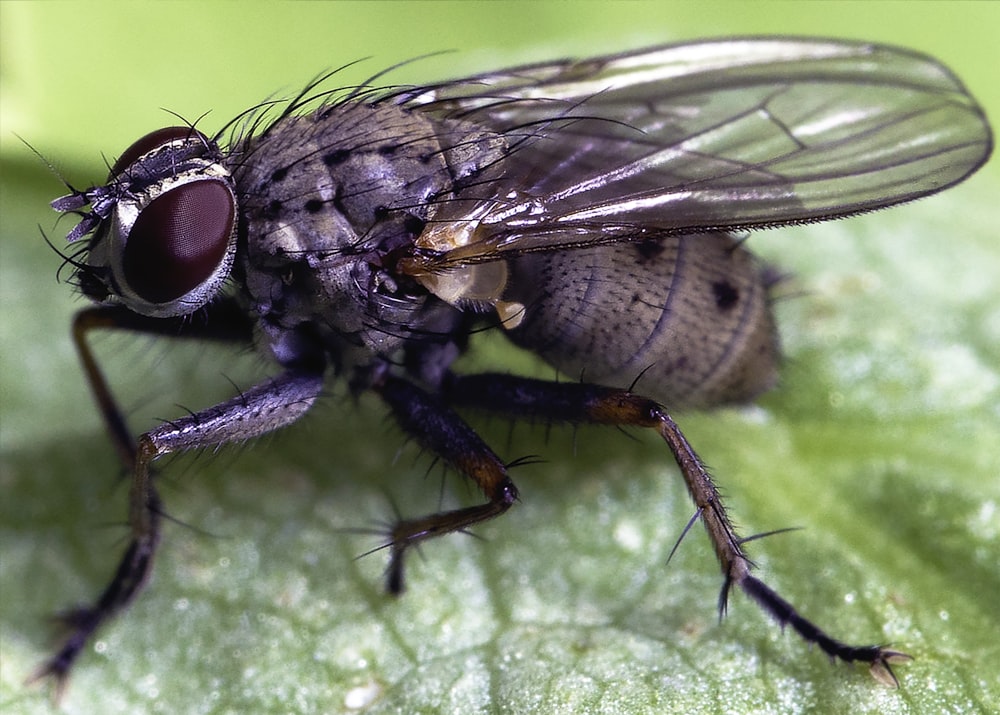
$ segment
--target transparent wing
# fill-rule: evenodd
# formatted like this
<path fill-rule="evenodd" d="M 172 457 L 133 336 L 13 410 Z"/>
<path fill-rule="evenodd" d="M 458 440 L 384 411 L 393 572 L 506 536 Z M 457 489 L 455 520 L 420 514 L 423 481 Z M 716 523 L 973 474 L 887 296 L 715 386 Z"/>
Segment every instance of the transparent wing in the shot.
<path fill-rule="evenodd" d="M 658 235 L 717 229 L 739 230 L 829 219 L 876 209 L 931 194 L 963 180 L 985 162 L 992 149 L 991 132 L 981 109 L 950 71 L 929 57 L 900 49 L 851 42 L 780 38 L 750 38 L 677 45 L 617 56 L 534 65 L 401 92 L 394 100 L 434 116 L 463 119 L 506 134 L 512 147 L 493 181 L 465 189 L 464 198 L 493 202 L 491 211 L 476 214 L 477 229 L 465 244 L 426 258 L 425 268 L 496 259 L 503 254 L 642 239 Z M 462 221 L 462 209 L 455 208 L 448 219 Z"/>

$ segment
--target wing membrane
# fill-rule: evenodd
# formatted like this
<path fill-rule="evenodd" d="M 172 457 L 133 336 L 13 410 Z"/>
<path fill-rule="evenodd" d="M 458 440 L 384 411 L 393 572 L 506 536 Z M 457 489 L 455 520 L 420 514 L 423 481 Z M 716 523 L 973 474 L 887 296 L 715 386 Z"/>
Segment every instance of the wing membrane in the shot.
<path fill-rule="evenodd" d="M 528 66 L 399 93 L 398 102 L 437 116 L 464 119 L 506 134 L 513 148 L 497 181 L 469 188 L 465 195 L 478 201 L 495 201 L 495 209 L 482 217 L 472 242 L 429 260 L 439 266 L 494 259 L 504 254 L 640 239 L 658 235 L 716 229 L 735 230 L 830 219 L 868 211 L 931 194 L 963 180 L 989 158 L 993 140 L 982 110 L 948 69 L 926 56 L 895 48 L 839 41 L 755 38 L 675 45 L 627 55 Z"/>

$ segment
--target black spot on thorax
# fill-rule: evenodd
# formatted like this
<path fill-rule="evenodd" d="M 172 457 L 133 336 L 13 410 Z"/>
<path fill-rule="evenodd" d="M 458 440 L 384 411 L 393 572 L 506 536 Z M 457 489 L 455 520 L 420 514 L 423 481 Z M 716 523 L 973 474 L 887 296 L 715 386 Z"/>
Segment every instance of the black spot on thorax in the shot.
<path fill-rule="evenodd" d="M 349 149 L 339 149 L 326 153 L 322 158 L 324 164 L 328 167 L 337 165 L 342 163 L 348 159 L 351 153 Z"/>
<path fill-rule="evenodd" d="M 264 208 L 262 213 L 265 219 L 272 220 L 276 219 L 282 214 L 282 202 L 276 199 L 269 202 Z"/>

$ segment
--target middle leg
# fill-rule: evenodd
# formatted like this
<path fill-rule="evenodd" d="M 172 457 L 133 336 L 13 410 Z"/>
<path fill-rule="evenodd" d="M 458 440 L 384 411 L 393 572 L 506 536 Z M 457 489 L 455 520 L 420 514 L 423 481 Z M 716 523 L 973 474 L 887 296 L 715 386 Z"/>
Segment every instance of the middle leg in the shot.
<path fill-rule="evenodd" d="M 466 529 L 480 522 L 496 517 L 508 510 L 518 497 L 517 489 L 507 472 L 507 467 L 482 439 L 456 414 L 440 400 L 401 378 L 384 375 L 372 387 L 389 406 L 402 429 L 423 447 L 475 482 L 488 500 L 482 504 L 400 521 L 395 524 L 390 535 L 391 556 L 388 570 L 387 589 L 397 595 L 404 590 L 403 561 L 406 550 L 427 539 Z"/>

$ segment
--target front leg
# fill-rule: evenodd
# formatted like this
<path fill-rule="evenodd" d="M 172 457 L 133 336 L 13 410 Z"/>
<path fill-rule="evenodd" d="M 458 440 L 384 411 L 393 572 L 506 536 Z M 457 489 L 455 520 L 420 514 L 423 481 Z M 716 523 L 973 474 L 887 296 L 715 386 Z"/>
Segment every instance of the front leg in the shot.
<path fill-rule="evenodd" d="M 720 612 L 724 612 L 731 586 L 735 584 L 783 626 L 788 624 L 807 641 L 816 644 L 830 656 L 849 662 L 867 662 L 874 677 L 887 684 L 899 686 L 889 664 L 908 660 L 909 656 L 879 645 L 853 646 L 834 638 L 803 616 L 787 601 L 751 573 L 754 566 L 743 550 L 743 543 L 727 513 L 718 490 L 703 463 L 663 406 L 629 391 L 581 383 L 558 383 L 498 374 L 484 374 L 469 376 L 454 376 L 448 381 L 446 394 L 449 404 L 481 409 L 517 418 L 649 428 L 657 432 L 671 450 L 714 548 L 724 576 L 724 583 L 719 602 Z"/>
<path fill-rule="evenodd" d="M 233 299 L 223 299 L 213 303 L 195 315 L 181 318 L 157 319 L 137 314 L 118 304 L 94 306 L 79 311 L 73 318 L 72 336 L 81 365 L 110 437 L 122 463 L 129 472 L 134 471 L 137 447 L 111 391 L 106 378 L 91 349 L 88 338 L 94 331 L 115 330 L 174 338 L 217 342 L 247 346 L 252 345 L 253 325 L 247 313 Z"/>
<path fill-rule="evenodd" d="M 161 503 L 153 480 L 152 463 L 165 454 L 249 439 L 280 428 L 293 422 L 306 412 L 320 393 L 323 385 L 323 369 L 292 368 L 221 404 L 161 425 L 133 441 L 105 380 L 86 342 L 87 332 L 99 328 L 116 328 L 173 335 L 170 321 L 155 321 L 111 308 L 97 308 L 83 311 L 74 324 L 74 333 L 84 366 L 113 442 L 132 474 L 129 496 L 129 544 L 111 580 L 98 598 L 90 605 L 70 611 L 62 618 L 70 632 L 55 654 L 38 668 L 29 680 L 33 681 L 50 676 L 56 680 L 57 695 L 62 692 L 73 665 L 99 627 L 129 604 L 139 594 L 149 578 L 160 537 Z M 240 326 L 228 322 L 217 330 L 192 328 L 189 323 L 183 336 L 205 339 L 236 340 L 246 336 Z"/>
<path fill-rule="evenodd" d="M 320 393 L 323 385 L 323 373 L 290 370 L 277 377 L 265 381 L 237 397 L 202 411 L 165 424 L 140 436 L 133 459 L 134 468 L 129 496 L 130 543 L 111 581 L 100 596 L 92 605 L 71 611 L 64 620 L 71 631 L 61 648 L 32 675 L 31 681 L 53 675 L 61 691 L 74 663 L 98 627 L 128 605 L 141 591 L 149 577 L 160 536 L 161 505 L 152 477 L 151 464 L 165 454 L 250 439 L 291 424 L 306 412 Z"/>

